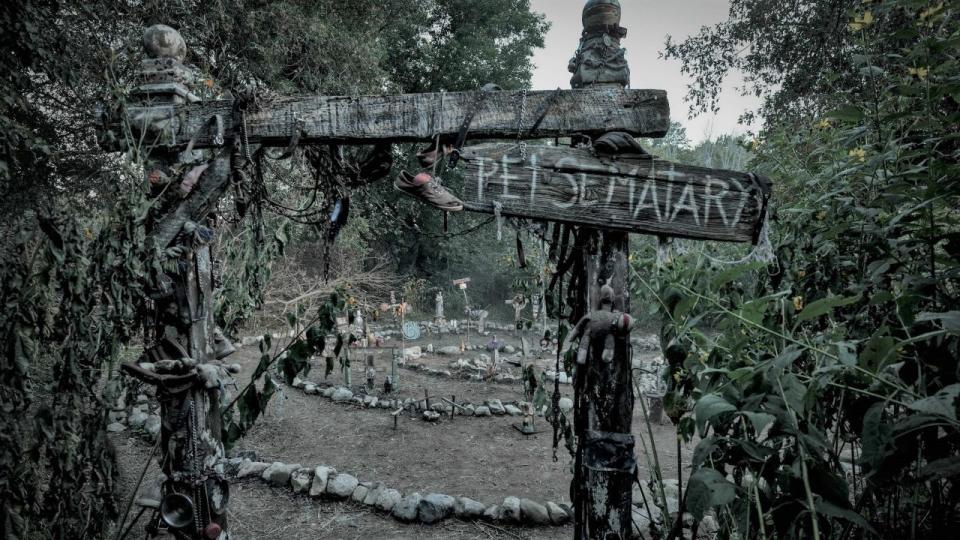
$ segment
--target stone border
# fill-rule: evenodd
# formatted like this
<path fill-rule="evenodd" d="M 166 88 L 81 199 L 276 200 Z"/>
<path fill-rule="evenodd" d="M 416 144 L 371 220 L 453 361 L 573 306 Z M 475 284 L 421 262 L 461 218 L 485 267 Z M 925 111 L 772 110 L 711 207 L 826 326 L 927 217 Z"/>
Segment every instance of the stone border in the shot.
<path fill-rule="evenodd" d="M 438 421 L 442 414 L 450 416 L 455 412 L 459 416 L 487 417 L 500 416 L 522 416 L 525 402 L 515 401 L 505 403 L 498 399 L 485 400 L 482 405 L 476 405 L 470 402 L 457 403 L 458 407 L 453 407 L 440 396 L 431 399 L 432 403 L 428 409 L 425 399 L 383 399 L 373 395 L 355 395 L 350 389 L 343 386 L 323 385 L 296 378 L 292 386 L 307 395 L 317 395 L 328 399 L 334 403 L 351 404 L 365 408 L 377 408 L 392 412 L 401 409 L 411 412 L 424 412 L 423 419 L 430 421 Z M 561 398 L 561 409 L 567 414 L 574 404 L 569 398 Z M 537 416 L 544 416 L 544 410 L 536 411 Z"/>
<path fill-rule="evenodd" d="M 450 518 L 468 521 L 480 519 L 503 524 L 534 526 L 564 526 L 574 517 L 572 507 L 567 503 L 546 502 L 542 504 L 530 499 L 511 496 L 505 497 L 500 504 L 486 505 L 473 499 L 436 493 L 421 495 L 418 491 L 405 495 L 381 482 L 362 482 L 353 475 L 341 473 L 329 466 L 304 467 L 299 464 L 269 463 L 240 458 L 231 458 L 222 462 L 225 473 L 237 480 L 256 476 L 269 485 L 291 489 L 296 494 L 307 495 L 314 499 L 344 501 L 349 500 L 375 509 L 405 523 L 434 524 Z"/>

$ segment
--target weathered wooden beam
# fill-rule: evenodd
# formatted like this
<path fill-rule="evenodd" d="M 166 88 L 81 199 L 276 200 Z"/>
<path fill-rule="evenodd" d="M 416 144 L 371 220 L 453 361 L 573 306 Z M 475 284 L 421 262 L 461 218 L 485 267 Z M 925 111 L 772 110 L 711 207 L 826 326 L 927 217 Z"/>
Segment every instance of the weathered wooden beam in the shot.
<path fill-rule="evenodd" d="M 262 110 L 245 112 L 243 120 L 230 99 L 172 106 L 144 105 L 128 106 L 124 117 L 107 120 L 107 130 L 116 134 L 125 133 L 124 124 L 129 124 L 135 137 L 150 145 L 169 148 L 185 147 L 192 139 L 195 149 L 220 146 L 242 133 L 244 119 L 248 141 L 270 147 L 287 147 L 299 132 L 299 143 L 329 143 L 360 144 L 426 141 L 438 135 L 452 137 L 459 133 L 465 117 L 472 111 L 477 110 L 468 131 L 471 139 L 516 139 L 520 130 L 523 139 L 562 137 L 577 133 L 595 134 L 622 130 L 636 136 L 663 137 L 669 126 L 669 105 L 664 90 L 627 90 L 616 88 L 526 92 L 525 99 L 522 91 L 461 92 L 349 97 L 345 96 L 319 96 L 278 99 L 263 106 Z M 101 137 L 105 141 L 124 140 L 117 137 Z M 529 131 L 539 121 L 536 131 Z"/>
<path fill-rule="evenodd" d="M 629 232 L 734 242 L 754 242 L 760 231 L 770 187 L 765 179 L 746 173 L 684 165 L 658 159 L 635 159 L 599 157 L 588 150 L 542 146 L 528 147 L 526 159 L 521 162 L 519 149 L 510 144 L 484 144 L 464 148 L 465 182 L 462 197 L 465 209 L 478 212 L 495 213 L 495 203 L 500 203 L 502 215 L 568 223 Z"/>

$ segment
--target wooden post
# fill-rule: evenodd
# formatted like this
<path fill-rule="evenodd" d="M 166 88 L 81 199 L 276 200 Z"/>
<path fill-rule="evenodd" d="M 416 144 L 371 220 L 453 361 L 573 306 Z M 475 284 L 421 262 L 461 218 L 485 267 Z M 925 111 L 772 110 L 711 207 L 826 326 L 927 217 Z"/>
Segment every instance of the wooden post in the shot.
<path fill-rule="evenodd" d="M 586 279 L 580 286 L 588 289 L 578 297 L 586 300 L 586 305 L 575 311 L 593 310 L 585 318 L 595 324 L 604 323 L 601 331 L 590 333 L 579 323 L 572 335 L 582 331 L 584 363 L 578 363 L 576 374 L 574 431 L 578 442 L 572 493 L 575 507 L 575 539 L 627 540 L 632 534 L 632 484 L 635 472 L 632 430 L 633 401 L 629 339 L 629 325 L 618 321 L 618 312 L 629 314 L 629 238 L 626 232 L 607 230 L 581 230 L 581 234 L 591 238 L 588 254 L 584 256 Z M 618 0 L 589 0 L 583 11 L 584 30 L 576 56 L 571 62 L 572 86 L 576 88 L 601 86 L 622 87 L 629 84 L 629 71 L 619 40 L 627 34 L 620 26 L 620 6 Z M 621 325 L 620 332 L 610 330 L 611 323 Z"/>
<path fill-rule="evenodd" d="M 222 369 L 209 363 L 215 360 L 213 306 L 213 264 L 209 244 L 213 224 L 207 222 L 210 198 L 218 198 L 229 181 L 229 153 L 220 150 L 212 164 L 207 153 L 183 152 L 160 145 L 145 159 L 146 173 L 154 192 L 166 192 L 160 200 L 162 219 L 154 222 L 151 233 L 161 249 L 176 248 L 175 270 L 167 272 L 168 285 L 156 298 L 157 343 L 145 353 L 160 375 L 162 365 L 176 366 L 171 371 L 186 369 L 185 386 L 160 385 L 158 389 L 162 419 L 160 460 L 166 479 L 163 486 L 164 503 L 160 516 L 172 514 L 164 511 L 165 505 L 182 505 L 185 499 L 171 496 L 186 495 L 192 504 L 188 523 L 177 531 L 183 538 L 198 539 L 228 537 L 226 511 L 229 486 L 218 465 L 225 456 L 222 440 L 219 379 Z M 168 26 L 157 25 L 145 30 L 144 44 L 148 58 L 142 63 L 140 85 L 134 92 L 145 118 L 152 118 L 150 111 L 159 111 L 198 100 L 186 85 L 197 80 L 192 69 L 182 64 L 187 48 L 180 34 Z M 163 535 L 170 524 L 161 520 L 148 525 L 148 535 Z M 186 515 L 183 506 L 178 506 L 182 517 Z"/>

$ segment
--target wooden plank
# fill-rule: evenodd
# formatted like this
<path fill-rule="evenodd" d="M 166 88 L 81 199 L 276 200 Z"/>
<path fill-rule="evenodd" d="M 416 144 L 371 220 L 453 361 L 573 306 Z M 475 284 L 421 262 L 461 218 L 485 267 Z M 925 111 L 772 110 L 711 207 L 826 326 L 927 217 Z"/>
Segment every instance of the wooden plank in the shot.
<path fill-rule="evenodd" d="M 452 137 L 458 133 L 465 116 L 473 109 L 481 91 L 373 96 L 316 96 L 279 99 L 264 106 L 263 111 L 245 113 L 249 141 L 267 146 L 286 147 L 297 130 L 301 130 L 300 144 L 319 143 L 366 144 L 378 142 L 404 142 L 427 141 L 438 135 Z M 662 137 L 669 127 L 669 106 L 665 90 L 592 89 L 527 92 L 525 106 L 522 91 L 494 91 L 486 94 L 470 126 L 470 139 L 515 139 L 521 125 L 526 139 L 562 137 L 577 133 L 597 134 L 612 131 L 625 131 L 637 136 Z M 183 147 L 193 140 L 195 149 L 214 147 L 239 135 L 241 122 L 231 99 L 170 106 L 127 106 L 126 123 L 132 127 L 136 136 L 145 130 L 144 140 L 162 147 Z M 116 134 L 124 133 L 122 119 L 110 122 L 108 129 Z M 546 108 L 546 113 L 535 133 L 528 133 Z M 217 140 L 217 116 L 223 129 L 223 140 Z M 522 108 L 523 117 L 517 121 Z"/>
<path fill-rule="evenodd" d="M 683 165 L 657 159 L 621 159 L 596 157 L 590 150 L 543 146 L 527 147 L 527 159 L 522 162 L 515 144 L 484 144 L 465 148 L 463 155 L 465 181 L 462 196 L 466 210 L 494 213 L 494 202 L 500 202 L 502 215 L 594 226 L 606 229 L 687 238 L 735 242 L 754 242 L 759 233 L 770 189 L 767 179 L 745 173 Z"/>

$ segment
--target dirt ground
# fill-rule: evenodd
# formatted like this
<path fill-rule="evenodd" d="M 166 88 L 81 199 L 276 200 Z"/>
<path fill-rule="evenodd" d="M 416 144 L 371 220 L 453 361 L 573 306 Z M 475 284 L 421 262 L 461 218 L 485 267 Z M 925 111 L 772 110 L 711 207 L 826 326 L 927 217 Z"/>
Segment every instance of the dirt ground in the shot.
<path fill-rule="evenodd" d="M 284 385 L 266 416 L 261 419 L 236 449 L 254 451 L 260 461 L 294 463 L 306 466 L 329 465 L 367 481 L 380 481 L 402 492 L 439 493 L 473 498 L 487 504 L 499 503 L 506 496 L 526 497 L 539 501 L 569 502 L 570 457 L 562 442 L 553 461 L 552 426 L 538 418 L 536 435 L 524 436 L 511 426 L 520 421 L 517 417 L 444 417 L 436 425 L 403 414 L 395 431 L 389 411 L 338 404 Z M 297 539 L 302 538 L 560 538 L 572 535 L 570 528 L 511 528 L 449 520 L 438 526 L 406 525 L 356 504 L 320 502 L 292 494 L 289 490 L 270 488 L 255 480 L 232 484 L 230 508 L 231 527 L 237 538 Z M 396 398 L 423 398 L 425 388 L 431 394 L 476 403 L 495 398 L 507 402 L 524 399 L 520 384 L 485 383 L 428 375 L 402 368 Z M 122 433 L 115 437 L 124 490 L 131 490 L 151 448 L 147 443 Z M 652 425 L 664 478 L 677 478 L 677 440 L 673 426 Z M 247 347 L 230 358 L 244 368 L 237 381 L 247 381 L 259 359 L 257 347 Z M 443 369 L 455 358 L 426 355 L 416 362 Z M 459 343 L 459 338 L 427 336 L 414 345 Z M 634 409 L 634 434 L 647 433 L 639 403 Z M 364 382 L 362 361 L 354 360 L 353 381 L 355 390 Z M 378 359 L 378 384 L 389 369 L 389 353 Z M 642 477 L 650 473 L 638 439 L 637 458 Z M 309 380 L 322 382 L 323 366 L 317 360 Z M 497 334 L 498 339 L 519 347 L 517 337 Z M 681 447 L 683 462 L 689 462 L 693 445 Z M 335 370 L 328 382 L 339 383 L 342 376 Z M 573 387 L 561 384 L 561 393 L 571 396 Z M 487 351 L 468 351 L 460 357 L 467 358 Z M 553 359 L 545 357 L 537 365 L 553 365 Z"/>

